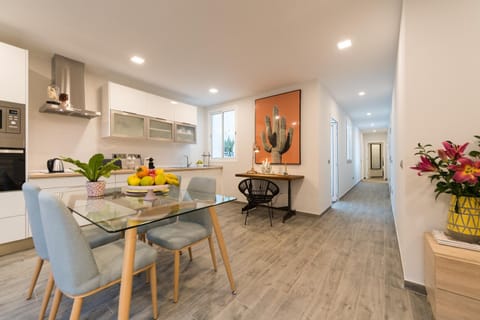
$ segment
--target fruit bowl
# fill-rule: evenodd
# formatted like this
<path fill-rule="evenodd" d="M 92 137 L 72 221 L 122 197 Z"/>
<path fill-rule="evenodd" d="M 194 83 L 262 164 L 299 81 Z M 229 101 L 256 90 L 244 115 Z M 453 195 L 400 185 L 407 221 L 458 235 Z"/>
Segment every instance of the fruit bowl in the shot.
<path fill-rule="evenodd" d="M 141 195 L 145 195 L 143 200 L 147 200 L 152 201 L 156 199 L 156 197 L 155 193 L 165 193 L 169 191 L 169 186 L 168 184 L 164 184 L 162 185 L 140 186 L 126 186 L 122 188 L 122 190 L 125 194 L 130 195 L 136 196 Z"/>

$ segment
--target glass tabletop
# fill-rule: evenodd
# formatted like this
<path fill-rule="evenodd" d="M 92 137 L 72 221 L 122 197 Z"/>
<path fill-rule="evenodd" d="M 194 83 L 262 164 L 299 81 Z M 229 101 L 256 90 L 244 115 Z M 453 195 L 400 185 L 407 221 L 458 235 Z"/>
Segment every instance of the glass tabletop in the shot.
<path fill-rule="evenodd" d="M 185 190 L 180 190 L 175 186 L 169 186 L 169 190 L 159 192 L 154 200 L 144 200 L 144 193 L 138 192 L 129 192 L 124 188 L 114 188 L 105 190 L 105 195 L 100 198 L 91 198 L 87 197 L 85 189 L 74 190 L 59 193 L 58 196 L 72 212 L 84 218 L 108 232 L 116 232 L 189 213 L 195 211 L 229 202 L 236 200 L 235 197 L 209 193 L 199 192 L 188 192 Z"/>

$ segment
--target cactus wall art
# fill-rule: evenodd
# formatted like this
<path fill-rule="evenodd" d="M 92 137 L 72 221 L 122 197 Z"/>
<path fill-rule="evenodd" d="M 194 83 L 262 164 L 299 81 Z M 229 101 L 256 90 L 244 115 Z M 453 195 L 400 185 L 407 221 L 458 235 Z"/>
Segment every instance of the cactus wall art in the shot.
<path fill-rule="evenodd" d="M 300 90 L 298 90 L 255 100 L 255 141 L 256 145 L 260 146 L 260 152 L 255 155 L 255 161 L 257 164 L 267 160 L 273 164 L 300 164 Z"/>

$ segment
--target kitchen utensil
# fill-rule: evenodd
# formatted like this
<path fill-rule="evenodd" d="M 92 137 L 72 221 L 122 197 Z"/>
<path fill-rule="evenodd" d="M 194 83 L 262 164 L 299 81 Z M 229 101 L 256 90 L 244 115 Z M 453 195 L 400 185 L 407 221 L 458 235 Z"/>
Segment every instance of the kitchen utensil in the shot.
<path fill-rule="evenodd" d="M 51 173 L 57 173 L 64 172 L 64 169 L 63 162 L 61 159 L 57 158 L 55 158 L 47 160 L 47 168 L 50 174 Z"/>

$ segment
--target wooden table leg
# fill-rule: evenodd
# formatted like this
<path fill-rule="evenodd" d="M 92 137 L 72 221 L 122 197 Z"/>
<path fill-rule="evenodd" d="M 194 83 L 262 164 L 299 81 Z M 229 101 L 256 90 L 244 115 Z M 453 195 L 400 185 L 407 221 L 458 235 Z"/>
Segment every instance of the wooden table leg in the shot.
<path fill-rule="evenodd" d="M 219 224 L 218 217 L 216 213 L 215 207 L 211 206 L 213 207 L 209 207 L 209 211 L 212 223 L 213 228 L 216 236 L 220 251 L 224 264 L 229 281 L 232 292 L 232 294 L 236 294 L 236 288 L 232 273 L 230 264 L 222 232 Z"/>
<path fill-rule="evenodd" d="M 118 320 L 124 320 L 129 319 L 132 290 L 134 265 L 137 232 L 137 228 L 130 228 L 125 231 L 125 245 L 124 252 L 122 273 L 120 291 L 118 313 Z"/>

